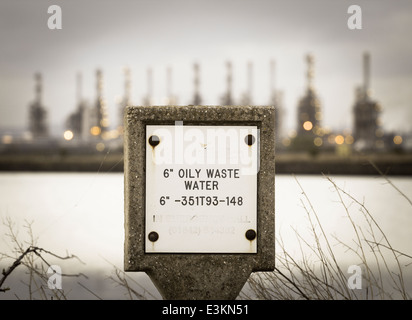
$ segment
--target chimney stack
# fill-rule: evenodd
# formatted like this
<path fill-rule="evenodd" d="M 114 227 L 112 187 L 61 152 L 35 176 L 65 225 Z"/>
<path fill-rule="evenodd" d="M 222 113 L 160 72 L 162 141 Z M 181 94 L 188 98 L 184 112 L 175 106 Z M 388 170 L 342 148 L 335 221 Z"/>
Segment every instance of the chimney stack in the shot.
<path fill-rule="evenodd" d="M 201 99 L 199 89 L 200 80 L 199 78 L 200 68 L 198 63 L 196 63 L 193 65 L 194 71 L 194 99 L 193 104 L 196 105 L 200 105 L 201 103 Z"/>
<path fill-rule="evenodd" d="M 365 52 L 363 56 L 363 89 L 364 97 L 366 100 L 369 96 L 370 75 L 370 54 L 367 52 Z"/>
<path fill-rule="evenodd" d="M 40 105 L 41 105 L 42 86 L 42 77 L 40 73 L 36 73 L 35 76 L 35 100 L 39 106 Z"/>

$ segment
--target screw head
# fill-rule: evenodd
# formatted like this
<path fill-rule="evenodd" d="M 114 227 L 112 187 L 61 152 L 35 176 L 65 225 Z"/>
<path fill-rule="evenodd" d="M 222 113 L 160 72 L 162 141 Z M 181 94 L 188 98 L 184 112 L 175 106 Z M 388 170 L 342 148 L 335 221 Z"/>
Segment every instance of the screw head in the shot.
<path fill-rule="evenodd" d="M 251 241 L 255 239 L 256 237 L 256 231 L 252 229 L 250 229 L 246 231 L 245 236 L 247 239 Z"/>
<path fill-rule="evenodd" d="M 156 147 L 160 142 L 160 138 L 156 135 L 151 135 L 153 136 L 150 136 L 148 141 L 149 143 L 152 147 Z"/>
<path fill-rule="evenodd" d="M 252 146 L 255 142 L 256 141 L 255 137 L 251 134 L 248 134 L 245 138 L 245 142 L 248 146 Z"/>
<path fill-rule="evenodd" d="M 149 233 L 148 238 L 151 242 L 156 242 L 159 238 L 159 236 L 157 232 L 153 231 Z"/>

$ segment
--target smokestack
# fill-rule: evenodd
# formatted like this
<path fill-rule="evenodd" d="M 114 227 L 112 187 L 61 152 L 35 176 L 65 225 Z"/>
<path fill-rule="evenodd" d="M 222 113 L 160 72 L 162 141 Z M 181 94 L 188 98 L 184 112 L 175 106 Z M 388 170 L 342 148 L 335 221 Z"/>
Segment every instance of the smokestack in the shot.
<path fill-rule="evenodd" d="M 80 105 L 82 101 L 82 75 L 79 71 L 76 76 L 76 90 L 77 104 Z"/>
<path fill-rule="evenodd" d="M 369 93 L 370 77 L 370 54 L 367 52 L 366 51 L 363 55 L 363 90 L 364 96 L 365 98 L 369 97 Z"/>
<path fill-rule="evenodd" d="M 102 72 L 99 68 L 97 71 L 96 69 L 96 92 L 97 98 L 99 101 L 101 100 L 103 96 L 102 92 L 103 86 L 103 81 Z"/>
<path fill-rule="evenodd" d="M 306 57 L 307 65 L 307 82 L 308 90 L 312 90 L 313 88 L 314 67 L 314 59 L 312 55 L 310 54 L 309 53 Z"/>
<path fill-rule="evenodd" d="M 150 99 L 152 96 L 152 69 L 150 68 L 148 68 L 147 73 L 147 85 L 148 91 L 147 95 Z"/>
<path fill-rule="evenodd" d="M 227 103 L 228 105 L 232 104 L 232 70 L 232 66 L 231 62 L 228 61 L 226 64 L 227 70 Z"/>
<path fill-rule="evenodd" d="M 96 88 L 97 100 L 96 104 L 97 114 L 97 124 L 95 124 L 101 128 L 101 132 L 104 133 L 107 129 L 109 125 L 106 107 L 106 103 L 103 96 L 103 74 L 101 70 L 97 68 L 96 73 Z"/>
<path fill-rule="evenodd" d="M 193 65 L 194 71 L 194 99 L 193 104 L 196 105 L 200 105 L 201 103 L 201 99 L 199 89 L 200 80 L 199 78 L 200 68 L 198 63 L 196 63 Z"/>
<path fill-rule="evenodd" d="M 125 67 L 124 70 L 125 81 L 124 82 L 124 104 L 123 108 L 129 105 L 130 104 L 131 90 L 131 73 L 129 68 Z"/>
<path fill-rule="evenodd" d="M 227 61 L 226 63 L 227 75 L 226 79 L 227 87 L 226 92 L 222 95 L 221 100 L 221 104 L 224 105 L 232 105 L 234 104 L 232 100 L 232 66 L 230 61 Z"/>
<path fill-rule="evenodd" d="M 166 89 L 167 93 L 166 102 L 167 105 L 176 105 L 177 103 L 177 97 L 171 92 L 173 91 L 172 86 L 173 83 L 172 72 L 173 69 L 171 67 L 167 67 L 166 82 Z"/>
<path fill-rule="evenodd" d="M 248 86 L 248 94 L 249 104 L 252 104 L 252 99 L 253 81 L 253 63 L 249 61 L 248 64 L 247 70 Z"/>
<path fill-rule="evenodd" d="M 153 69 L 149 68 L 147 70 L 147 94 L 144 99 L 143 101 L 143 105 L 148 106 L 152 104 L 152 70 Z"/>
<path fill-rule="evenodd" d="M 42 86 L 42 77 L 40 73 L 36 73 L 35 76 L 35 99 L 38 105 L 41 105 Z"/>
<path fill-rule="evenodd" d="M 270 79 L 269 83 L 270 87 L 270 104 L 278 108 L 279 110 L 280 106 L 278 105 L 279 103 L 279 94 L 276 90 L 275 77 L 275 62 L 276 61 L 272 60 L 270 62 Z"/>
<path fill-rule="evenodd" d="M 270 62 L 270 91 L 272 96 L 275 90 L 275 62 L 276 61 L 272 60 Z"/>
<path fill-rule="evenodd" d="M 172 94 L 172 71 L 171 67 L 167 67 L 166 87 L 167 95 L 167 97 L 170 101 Z"/>

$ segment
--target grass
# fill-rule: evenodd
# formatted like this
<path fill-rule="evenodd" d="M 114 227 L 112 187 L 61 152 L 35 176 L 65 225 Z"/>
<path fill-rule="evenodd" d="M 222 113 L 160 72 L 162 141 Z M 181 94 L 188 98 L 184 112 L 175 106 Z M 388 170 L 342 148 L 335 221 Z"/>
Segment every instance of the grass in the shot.
<path fill-rule="evenodd" d="M 241 292 L 241 297 L 245 299 L 259 299 L 282 300 L 287 299 L 324 300 L 395 299 L 412 299 L 405 280 L 405 270 L 412 265 L 412 256 L 395 249 L 387 236 L 362 201 L 357 199 L 339 186 L 329 177 L 325 176 L 338 198 L 345 216 L 351 227 L 352 233 L 352 241 L 347 243 L 334 236 L 326 233 L 314 206 L 299 181 L 295 179 L 302 193 L 301 203 L 309 222 L 309 237 L 304 238 L 298 230 L 294 229 L 300 248 L 300 255 L 291 255 L 286 248 L 281 236 L 277 238 L 276 268 L 274 272 L 256 273 L 251 276 L 248 282 L 248 289 Z M 350 278 L 347 267 L 340 262 L 336 254 L 336 245 L 340 246 L 356 258 L 357 265 L 361 267 L 362 275 L 362 289 L 350 289 L 348 285 Z M 401 194 L 410 203 L 409 199 L 402 193 Z"/>

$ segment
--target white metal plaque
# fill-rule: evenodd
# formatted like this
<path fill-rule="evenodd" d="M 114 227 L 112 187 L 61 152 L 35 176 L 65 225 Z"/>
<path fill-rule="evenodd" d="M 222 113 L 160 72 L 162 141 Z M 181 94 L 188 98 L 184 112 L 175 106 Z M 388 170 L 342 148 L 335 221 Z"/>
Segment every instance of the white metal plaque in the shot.
<path fill-rule="evenodd" d="M 179 121 L 174 126 L 146 125 L 146 205 L 145 228 L 145 253 L 257 253 L 257 174 L 259 167 L 259 132 L 256 126 L 185 126 Z"/>

